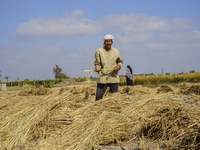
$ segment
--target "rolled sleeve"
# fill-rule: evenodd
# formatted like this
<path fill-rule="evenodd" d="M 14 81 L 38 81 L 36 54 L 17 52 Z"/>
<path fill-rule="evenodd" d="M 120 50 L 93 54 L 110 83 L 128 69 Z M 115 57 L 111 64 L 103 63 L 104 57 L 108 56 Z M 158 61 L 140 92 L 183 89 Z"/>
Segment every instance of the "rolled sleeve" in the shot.
<path fill-rule="evenodd" d="M 120 52 L 117 59 L 117 65 L 120 65 L 122 68 L 123 62 L 123 61 L 120 55 Z"/>
<path fill-rule="evenodd" d="M 95 62 L 94 63 L 95 67 L 99 67 L 101 70 L 101 62 L 100 53 L 98 49 L 95 53 Z"/>

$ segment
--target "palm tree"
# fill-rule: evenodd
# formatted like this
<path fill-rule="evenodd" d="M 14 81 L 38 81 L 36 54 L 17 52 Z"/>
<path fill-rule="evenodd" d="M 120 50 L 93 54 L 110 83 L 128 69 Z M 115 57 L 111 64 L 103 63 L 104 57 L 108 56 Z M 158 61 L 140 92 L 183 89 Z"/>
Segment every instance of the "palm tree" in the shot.
<path fill-rule="evenodd" d="M 17 77 L 18 85 L 19 87 L 19 83 L 20 79 L 21 78 Z"/>
<path fill-rule="evenodd" d="M 9 76 L 7 76 L 3 77 L 5 78 L 8 83 L 8 80 Z"/>

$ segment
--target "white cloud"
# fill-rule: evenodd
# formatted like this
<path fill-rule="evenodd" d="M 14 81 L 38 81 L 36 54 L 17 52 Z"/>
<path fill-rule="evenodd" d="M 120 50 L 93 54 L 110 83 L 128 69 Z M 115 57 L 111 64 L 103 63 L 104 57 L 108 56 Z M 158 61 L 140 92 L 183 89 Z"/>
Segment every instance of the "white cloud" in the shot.
<path fill-rule="evenodd" d="M 123 45 L 119 43 L 116 44 L 116 47 L 120 51 L 121 54 L 123 54 L 126 53 L 127 54 L 127 53 L 130 53 L 138 49 L 134 46 L 133 45 L 125 44 L 125 45 Z M 117 42 L 117 41 L 116 41 Z M 114 47 L 115 47 L 115 46 Z"/>
<path fill-rule="evenodd" d="M 200 50 L 199 52 L 200 47 L 200 43 L 193 43 L 195 44 L 191 43 L 148 43 L 144 48 L 147 52 L 156 53 L 154 54 L 163 55 L 171 55 L 171 54 L 179 56 L 181 53 L 181 55 L 186 53 L 190 55 L 191 53 L 194 57 L 194 55 L 200 55 Z"/>
<path fill-rule="evenodd" d="M 120 27 L 122 31 L 122 34 L 129 35 L 133 34 L 134 33 L 148 32 L 161 31 L 173 31 L 177 30 L 179 31 L 183 30 L 187 30 L 191 28 L 193 24 L 193 23 L 192 19 L 185 19 L 179 18 L 169 19 L 164 17 L 152 16 L 145 14 L 122 14 L 118 15 L 111 15 L 107 16 L 102 19 L 102 22 L 106 22 L 104 24 L 104 26 L 108 28 L 118 30 Z"/>
<path fill-rule="evenodd" d="M 49 54 L 58 53 L 62 52 L 64 48 L 60 45 L 58 44 L 50 44 L 42 43 L 44 44 L 35 45 L 32 47 L 32 51 L 35 52 L 39 53 L 37 54 L 40 55 L 42 53 Z"/>
<path fill-rule="evenodd" d="M 128 14 L 110 15 L 106 16 L 98 21 L 90 20 L 83 17 L 85 12 L 81 10 L 77 10 L 71 13 L 66 12 L 62 17 L 55 16 L 51 17 L 31 18 L 26 22 L 19 25 L 16 30 L 13 34 L 13 37 L 25 40 L 53 39 L 61 39 L 80 36 L 92 36 L 96 35 L 105 29 L 112 32 L 119 31 L 125 39 L 125 36 L 132 36 L 132 39 L 134 34 L 141 34 L 139 33 L 147 34 L 147 40 L 150 35 L 150 32 L 163 31 L 181 31 L 190 29 L 192 27 L 193 23 L 192 19 L 185 19 L 179 18 L 169 19 L 164 17 L 152 16 L 145 14 L 139 13 L 141 14 L 131 14 L 133 13 Z M 137 40 L 140 41 L 140 39 Z"/>
<path fill-rule="evenodd" d="M 191 31 L 193 32 L 186 33 L 181 32 L 165 33 L 159 36 L 157 39 L 158 42 L 200 42 L 200 31 Z"/>
<path fill-rule="evenodd" d="M 94 21 L 83 18 L 82 17 L 84 13 L 83 11 L 75 11 L 70 14 L 71 13 L 66 13 L 64 16 L 60 17 L 55 16 L 53 17 L 48 17 L 34 18 L 30 19 L 26 22 L 19 25 L 13 35 L 14 38 L 19 38 L 25 40 L 29 40 L 50 39 L 60 39 L 78 36 L 92 36 L 97 34 L 102 31 L 102 27 L 98 21 Z"/>
<path fill-rule="evenodd" d="M 19 45 L 14 43 L 10 43 L 12 44 L 8 44 L 0 45 L 0 56 L 5 55 L 16 55 L 21 53 L 22 51 Z"/>
<path fill-rule="evenodd" d="M 69 18 L 73 18 L 71 19 L 75 18 L 80 19 L 87 13 L 82 10 L 76 10 L 70 13 L 66 12 L 65 13 L 63 16 Z"/>
<path fill-rule="evenodd" d="M 142 33 L 138 34 L 139 33 L 131 35 L 130 36 L 126 36 L 120 35 L 120 34 L 116 36 L 117 40 L 118 41 L 123 44 L 131 43 L 140 42 L 146 41 L 153 38 L 153 35 L 150 33 Z"/>
<path fill-rule="evenodd" d="M 42 43 L 44 44 L 38 44 L 31 46 L 29 53 L 28 53 L 21 57 L 21 61 L 25 62 L 29 62 L 30 64 L 39 65 L 47 65 L 52 63 L 53 62 L 59 62 L 65 58 L 63 57 L 67 57 L 63 54 L 65 54 L 65 48 L 62 46 L 61 45 L 52 43 L 53 44 Z"/>
<path fill-rule="evenodd" d="M 80 57 L 77 53 L 72 53 L 71 55 L 70 53 L 70 58 L 77 59 Z"/>
<path fill-rule="evenodd" d="M 3 75 L 8 74 L 8 75 L 13 78 L 10 80 L 15 80 L 15 79 L 18 75 L 22 81 L 25 78 L 33 79 L 37 79 L 54 78 L 53 69 L 54 66 L 55 68 L 55 64 L 62 68 L 63 72 L 66 72 L 69 76 L 69 74 L 73 76 L 70 77 L 75 77 L 78 72 L 83 69 L 93 69 L 94 67 L 93 63 L 94 61 L 94 53 L 93 55 L 94 50 L 92 48 L 86 47 L 81 47 L 80 49 L 71 51 L 71 48 L 70 50 L 66 47 L 64 47 L 58 44 L 37 44 L 30 47 L 27 52 L 22 55 L 18 56 L 12 55 L 3 59 L 0 56 L 0 62 L 2 66 L 1 70 Z M 82 77 L 83 72 L 77 75 Z"/>

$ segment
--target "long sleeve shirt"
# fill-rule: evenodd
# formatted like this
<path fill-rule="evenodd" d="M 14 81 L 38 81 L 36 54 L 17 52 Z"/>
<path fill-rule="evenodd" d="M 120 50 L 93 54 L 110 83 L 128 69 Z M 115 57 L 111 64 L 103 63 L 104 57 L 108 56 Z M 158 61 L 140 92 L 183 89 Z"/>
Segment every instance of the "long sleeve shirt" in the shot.
<path fill-rule="evenodd" d="M 133 73 L 132 75 L 129 68 L 128 67 L 125 75 L 125 76 L 129 78 L 131 80 L 133 80 Z"/>
<path fill-rule="evenodd" d="M 98 74 L 97 81 L 97 83 L 105 84 L 108 83 L 119 83 L 119 78 L 118 71 L 113 71 L 114 68 L 118 65 L 122 66 L 123 64 L 123 62 L 121 58 L 120 53 L 116 48 L 111 47 L 111 50 L 109 54 L 107 52 L 104 48 L 105 47 L 100 47 L 102 48 L 97 49 L 95 53 L 95 60 L 94 65 L 100 68 L 101 69 Z"/>

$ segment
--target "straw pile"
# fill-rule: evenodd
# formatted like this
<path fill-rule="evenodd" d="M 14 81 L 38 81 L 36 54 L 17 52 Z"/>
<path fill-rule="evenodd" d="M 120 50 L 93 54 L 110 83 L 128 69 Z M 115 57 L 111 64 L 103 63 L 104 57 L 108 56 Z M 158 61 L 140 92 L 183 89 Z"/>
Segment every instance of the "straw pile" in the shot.
<path fill-rule="evenodd" d="M 162 93 L 172 92 L 173 90 L 173 88 L 171 86 L 167 85 L 161 85 L 161 87 L 157 90 L 157 94 L 158 93 L 164 92 Z"/>
<path fill-rule="evenodd" d="M 199 147 L 198 145 L 200 141 L 200 126 L 199 122 L 200 114 L 198 107 L 191 108 L 186 106 L 184 103 L 170 94 L 164 94 L 162 95 L 157 95 L 149 99 L 144 100 L 140 102 L 135 103 L 134 106 L 130 106 L 129 109 L 125 113 L 125 115 L 132 119 L 135 125 L 134 131 L 137 135 L 131 140 L 135 141 L 142 137 L 144 137 L 152 141 L 157 142 L 168 140 L 168 146 L 175 149 L 186 148 L 193 148 L 197 146 Z"/>
<path fill-rule="evenodd" d="M 184 83 L 179 85 L 180 87 L 180 93 L 185 94 L 190 94 L 194 93 L 200 95 L 200 85 L 198 84 L 197 84 Z"/>
<path fill-rule="evenodd" d="M 52 93 L 52 91 L 47 88 L 43 88 L 42 87 L 35 89 L 30 89 L 22 90 L 17 94 L 20 96 L 28 96 L 43 95 L 47 95 Z"/>
<path fill-rule="evenodd" d="M 180 85 L 177 87 L 165 86 L 158 88 L 150 88 L 139 86 L 130 86 L 120 87 L 118 93 L 110 94 L 106 94 L 102 100 L 94 101 L 96 87 L 90 87 L 74 88 L 66 87 L 47 96 L 42 95 L 40 96 L 24 96 L 16 95 L 18 96 L 5 95 L 0 97 L 0 132 L 1 146 L 8 149 L 17 148 L 26 149 L 27 147 L 31 149 L 49 149 L 90 150 L 95 147 L 101 148 L 107 146 L 114 146 L 123 147 L 137 143 L 137 146 L 142 149 L 148 149 L 154 142 L 153 149 L 200 149 L 200 108 L 200 95 L 193 93 L 187 93 L 176 92 L 183 90 L 186 86 Z"/>
<path fill-rule="evenodd" d="M 150 94 L 149 89 L 141 86 L 133 86 L 135 87 L 131 86 L 127 86 L 123 88 L 120 88 L 119 92 L 123 94 L 127 93 L 127 94 L 131 95 L 140 94 Z"/>
<path fill-rule="evenodd" d="M 33 141 L 41 137 L 46 137 L 46 132 L 48 129 L 48 117 L 49 112 L 57 106 L 61 104 L 68 98 L 70 94 L 66 93 L 62 95 L 58 95 L 58 92 L 55 92 L 55 93 L 42 99 L 38 98 L 37 100 L 33 98 L 28 99 L 24 100 L 21 100 L 21 97 L 16 97 L 19 99 L 18 102 L 12 103 L 11 101 L 12 107 L 6 107 L 4 108 L 10 111 L 9 115 L 7 115 L 5 110 L 1 109 L 1 115 L 5 117 L 0 121 L 0 128 L 1 144 L 5 146 L 6 148 L 10 149 L 14 146 L 16 146 L 19 144 L 29 141 Z"/>

